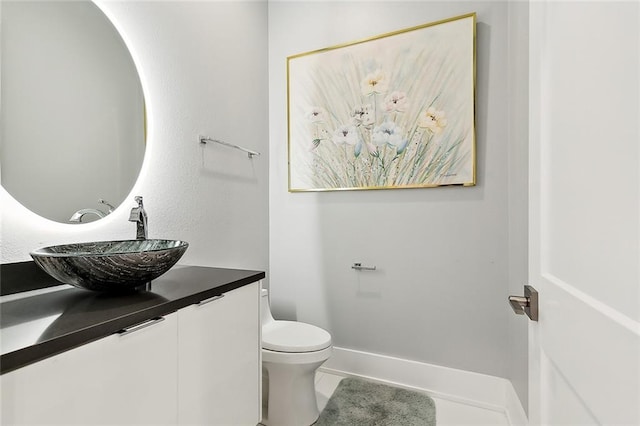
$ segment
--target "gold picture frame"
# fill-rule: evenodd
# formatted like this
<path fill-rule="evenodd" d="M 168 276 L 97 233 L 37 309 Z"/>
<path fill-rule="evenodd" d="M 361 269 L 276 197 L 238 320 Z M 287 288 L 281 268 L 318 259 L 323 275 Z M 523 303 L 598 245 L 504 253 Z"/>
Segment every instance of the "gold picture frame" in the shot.
<path fill-rule="evenodd" d="M 434 187 L 448 185 L 473 186 L 476 180 L 475 112 L 476 23 L 476 13 L 459 16 L 332 47 L 287 57 L 288 183 L 290 192 L 414 188 Z"/>

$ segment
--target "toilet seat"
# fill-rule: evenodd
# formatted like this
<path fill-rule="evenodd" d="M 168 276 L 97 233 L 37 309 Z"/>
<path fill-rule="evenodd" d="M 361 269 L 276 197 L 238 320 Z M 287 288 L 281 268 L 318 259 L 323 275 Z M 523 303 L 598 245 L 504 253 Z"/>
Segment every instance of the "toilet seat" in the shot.
<path fill-rule="evenodd" d="M 331 346 L 331 335 L 326 331 L 318 327 L 309 324 L 291 321 L 276 320 L 263 326 L 262 331 L 262 348 L 271 351 L 289 353 L 300 353 L 320 351 Z"/>
<path fill-rule="evenodd" d="M 264 348 L 261 350 L 263 363 L 267 364 L 271 363 L 285 365 L 296 365 L 322 363 L 330 357 L 333 351 L 333 346 L 328 347 L 318 351 L 293 353 L 273 351 Z"/>

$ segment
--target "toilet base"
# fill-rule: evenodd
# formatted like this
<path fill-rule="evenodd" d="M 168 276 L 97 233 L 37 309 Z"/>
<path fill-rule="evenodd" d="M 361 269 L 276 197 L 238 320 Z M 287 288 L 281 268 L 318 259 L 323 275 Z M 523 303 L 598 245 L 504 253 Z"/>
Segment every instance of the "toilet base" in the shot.
<path fill-rule="evenodd" d="M 315 389 L 315 372 L 328 358 L 332 348 L 328 348 L 321 352 L 327 351 L 326 356 L 322 356 L 320 360 L 312 362 L 291 364 L 265 361 L 264 358 L 272 358 L 268 356 L 263 358 L 263 370 L 266 370 L 268 385 L 263 387 L 263 408 L 264 406 L 262 424 L 269 426 L 305 426 L 312 425 L 318 418 L 320 413 L 317 404 Z M 269 355 L 275 355 L 272 351 Z"/>

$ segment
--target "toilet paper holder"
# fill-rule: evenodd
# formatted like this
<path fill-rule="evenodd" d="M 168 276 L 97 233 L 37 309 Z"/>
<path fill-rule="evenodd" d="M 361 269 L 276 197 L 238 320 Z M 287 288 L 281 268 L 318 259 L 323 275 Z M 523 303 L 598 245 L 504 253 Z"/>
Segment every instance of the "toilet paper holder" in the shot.
<path fill-rule="evenodd" d="M 352 269 L 359 270 L 372 270 L 370 271 L 376 270 L 376 266 L 364 266 L 360 263 L 354 263 L 351 267 Z"/>

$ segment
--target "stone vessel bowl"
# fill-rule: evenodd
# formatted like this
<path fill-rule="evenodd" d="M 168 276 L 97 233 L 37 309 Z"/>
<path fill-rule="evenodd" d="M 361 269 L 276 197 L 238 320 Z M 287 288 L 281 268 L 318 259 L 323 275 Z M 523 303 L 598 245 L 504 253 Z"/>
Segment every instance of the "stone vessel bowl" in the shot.
<path fill-rule="evenodd" d="M 68 244 L 41 248 L 29 253 L 35 262 L 45 271 L 60 282 L 89 290 L 107 292 L 123 292 L 136 290 L 144 287 L 147 283 L 168 271 L 182 256 L 188 247 L 188 242 L 176 240 L 148 239 L 141 240 L 105 241 Z"/>

